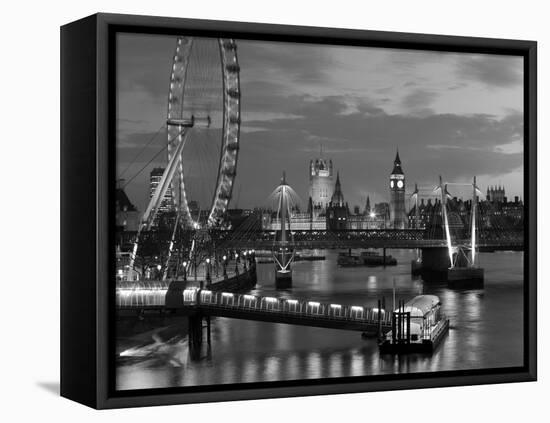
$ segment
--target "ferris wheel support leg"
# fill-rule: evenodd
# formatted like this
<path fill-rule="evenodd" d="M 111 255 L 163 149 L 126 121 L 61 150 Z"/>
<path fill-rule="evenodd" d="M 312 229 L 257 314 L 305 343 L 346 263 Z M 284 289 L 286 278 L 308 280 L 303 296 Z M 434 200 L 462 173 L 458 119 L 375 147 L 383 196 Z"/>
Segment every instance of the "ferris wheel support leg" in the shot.
<path fill-rule="evenodd" d="M 160 181 L 155 191 L 143 216 L 142 221 L 148 229 L 150 227 L 158 210 L 158 208 L 164 197 L 178 167 L 179 162 L 181 158 L 181 154 L 187 138 L 188 131 L 183 128 L 181 140 L 175 150 L 173 155 L 164 171 Z"/>
<path fill-rule="evenodd" d="M 182 128 L 180 144 L 179 142 L 172 157 L 164 171 L 160 181 L 147 207 L 141 220 L 134 244 L 133 250 L 130 261 L 130 268 L 133 270 L 139 242 L 140 234 L 143 229 L 149 229 L 154 220 L 160 204 L 165 195 L 167 190 L 170 185 L 181 158 L 181 154 L 187 138 L 188 130 Z"/>

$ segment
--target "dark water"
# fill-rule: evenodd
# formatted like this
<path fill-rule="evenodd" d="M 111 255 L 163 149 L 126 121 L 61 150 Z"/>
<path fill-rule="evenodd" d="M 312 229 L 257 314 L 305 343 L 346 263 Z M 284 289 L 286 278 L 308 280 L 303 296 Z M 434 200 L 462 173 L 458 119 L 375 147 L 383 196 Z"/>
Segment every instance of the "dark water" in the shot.
<path fill-rule="evenodd" d="M 483 289 L 449 289 L 446 284 L 428 283 L 410 276 L 410 261 L 414 255 L 413 251 L 392 251 L 399 263 L 397 267 L 379 268 L 339 268 L 336 264 L 337 251 L 323 251 L 326 261 L 301 262 L 294 264 L 293 287 L 287 291 L 277 291 L 274 286 L 273 264 L 258 265 L 258 284 L 253 293 L 315 300 L 334 303 L 373 306 L 384 295 L 387 309 L 392 305 L 392 287 L 394 278 L 398 298 L 407 300 L 420 293 L 438 295 L 451 322 L 449 334 L 433 355 L 379 356 L 376 339 L 362 339 L 358 332 L 353 332 L 220 318 L 212 321 L 211 347 L 204 346 L 200 360 L 189 360 L 184 321 L 149 322 L 151 326 L 144 325 L 142 333 L 119 341 L 117 346 L 122 355 L 117 360 L 117 389 L 132 389 L 300 379 L 431 371 L 519 366 L 523 361 L 523 252 L 480 253 L 480 265 L 485 268 L 485 285 Z M 157 325 L 163 326 L 152 330 Z"/>

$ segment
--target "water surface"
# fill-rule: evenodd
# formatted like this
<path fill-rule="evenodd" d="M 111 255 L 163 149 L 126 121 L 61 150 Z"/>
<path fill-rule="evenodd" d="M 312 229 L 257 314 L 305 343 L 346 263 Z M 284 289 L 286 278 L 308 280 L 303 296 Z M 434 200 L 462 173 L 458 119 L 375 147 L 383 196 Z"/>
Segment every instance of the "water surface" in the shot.
<path fill-rule="evenodd" d="M 176 318 L 140 323 L 130 336 L 126 334 L 117 340 L 117 383 L 118 389 L 134 389 L 336 377 L 416 372 L 521 366 L 523 362 L 523 252 L 480 253 L 479 262 L 485 269 L 485 286 L 481 289 L 451 289 L 444 283 L 425 282 L 410 275 L 410 261 L 415 256 L 412 250 L 398 250 L 390 252 L 398 261 L 398 266 L 383 268 L 341 268 L 336 265 L 337 250 L 317 251 L 327 257 L 325 261 L 299 262 L 294 264 L 293 287 L 286 291 L 275 290 L 273 264 L 258 264 L 258 284 L 252 293 L 352 305 L 376 306 L 378 299 L 384 297 L 387 308 L 391 308 L 393 287 L 395 283 L 397 298 L 407 300 L 418 294 L 434 294 L 440 297 L 444 310 L 451 322 L 449 334 L 433 355 L 379 356 L 376 339 L 363 339 L 358 332 L 221 318 L 212 319 L 211 347 L 205 344 L 199 360 L 190 360 L 188 351 L 185 318 Z"/>

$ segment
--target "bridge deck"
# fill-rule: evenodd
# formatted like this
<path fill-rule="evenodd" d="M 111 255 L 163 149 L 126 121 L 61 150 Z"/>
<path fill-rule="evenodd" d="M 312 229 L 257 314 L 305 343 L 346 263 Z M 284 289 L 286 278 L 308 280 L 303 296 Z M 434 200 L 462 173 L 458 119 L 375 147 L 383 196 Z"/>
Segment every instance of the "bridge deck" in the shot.
<path fill-rule="evenodd" d="M 133 289 L 129 289 L 128 284 L 121 284 L 117 290 L 117 299 L 116 304 L 119 312 L 138 312 L 174 310 L 183 314 L 213 316 L 317 327 L 366 332 L 376 332 L 380 330 L 384 333 L 391 330 L 391 313 L 373 308 L 353 305 L 327 304 L 314 301 L 256 296 L 252 295 L 193 288 L 186 289 L 182 292 L 183 300 L 173 303 L 166 303 L 166 298 L 169 282 L 157 282 L 155 283 L 134 283 Z"/>
<path fill-rule="evenodd" d="M 334 239 L 295 239 L 293 244 L 295 249 L 326 249 L 371 248 L 407 249 L 426 248 L 446 248 L 447 244 L 445 240 L 417 239 L 365 238 L 353 238 Z M 228 248 L 266 250 L 271 250 L 275 244 L 273 240 L 263 239 L 240 239 L 236 240 L 229 240 L 223 245 Z M 483 240 L 478 243 L 478 248 L 483 248 L 499 250 L 514 250 L 523 249 L 523 240 L 514 240 L 490 241 Z M 470 240 L 453 240 L 453 244 L 466 245 L 470 245 Z"/>
<path fill-rule="evenodd" d="M 438 248 L 447 246 L 443 234 L 433 239 L 434 235 L 431 230 L 417 229 L 363 229 L 359 230 L 343 230 L 339 231 L 327 230 L 300 230 L 292 231 L 296 249 L 320 248 L 401 248 L 405 249 L 414 248 Z M 273 249 L 275 231 L 259 230 L 246 231 L 242 233 L 237 230 L 212 230 L 210 234 L 216 245 L 222 249 Z M 478 235 L 477 246 L 481 248 L 494 249 L 523 249 L 524 243 L 524 235 L 523 228 L 491 229 L 484 228 Z M 469 245 L 470 241 L 469 230 L 453 236 L 453 244 Z M 123 242 L 133 242 L 136 232 L 123 232 Z M 155 244 L 159 244 L 160 240 L 154 238 Z M 167 244 L 170 240 L 164 240 Z M 192 239 L 191 235 L 186 237 Z"/>
<path fill-rule="evenodd" d="M 386 332 L 391 330 L 391 314 L 381 310 L 359 306 L 351 306 L 336 304 L 327 304 L 314 301 L 257 296 L 205 290 L 188 289 L 184 291 L 184 300 L 182 311 L 188 313 L 196 313 L 206 315 L 279 323 L 366 332 L 375 332 L 379 330 Z"/>

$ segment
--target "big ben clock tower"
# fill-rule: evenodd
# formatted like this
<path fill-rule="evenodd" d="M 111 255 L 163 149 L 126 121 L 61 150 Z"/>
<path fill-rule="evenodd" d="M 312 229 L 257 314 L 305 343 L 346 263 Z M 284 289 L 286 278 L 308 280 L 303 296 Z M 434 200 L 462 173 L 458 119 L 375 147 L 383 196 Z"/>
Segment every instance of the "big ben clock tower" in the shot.
<path fill-rule="evenodd" d="M 406 226 L 407 219 L 405 207 L 405 176 L 401 164 L 401 162 L 398 151 L 397 151 L 392 172 L 390 176 L 390 223 L 394 229 L 404 229 Z"/>

